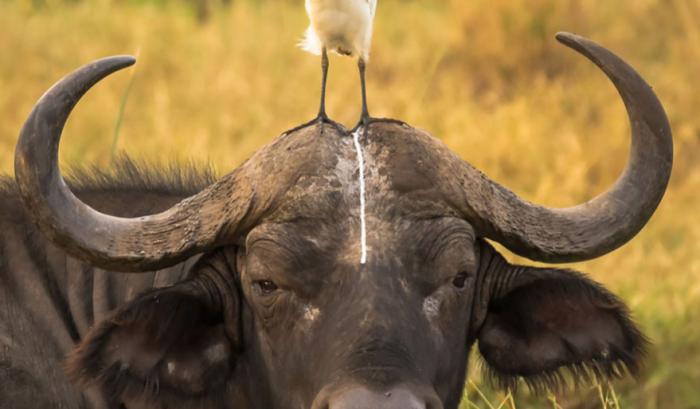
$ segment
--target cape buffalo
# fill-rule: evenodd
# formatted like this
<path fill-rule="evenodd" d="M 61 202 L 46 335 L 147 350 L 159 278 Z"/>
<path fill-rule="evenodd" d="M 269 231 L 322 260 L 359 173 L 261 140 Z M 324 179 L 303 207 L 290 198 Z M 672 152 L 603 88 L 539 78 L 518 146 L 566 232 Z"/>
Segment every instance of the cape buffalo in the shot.
<path fill-rule="evenodd" d="M 499 242 L 518 255 L 545 262 L 567 262 L 596 258 L 628 242 L 649 220 L 665 192 L 672 165 L 672 136 L 665 112 L 652 90 L 632 68 L 608 50 L 573 34 L 558 34 L 558 39 L 598 65 L 613 82 L 625 102 L 632 129 L 631 157 L 624 172 L 608 191 L 581 206 L 552 210 L 523 200 L 466 163 L 428 133 L 395 123 L 374 123 L 362 137 L 319 123 L 285 133 L 220 180 L 180 176 L 173 181 L 127 164 L 116 180 L 100 174 L 64 182 L 56 163 L 60 136 L 69 113 L 84 93 L 102 78 L 135 62 L 131 57 L 111 57 L 89 64 L 60 81 L 41 98 L 24 125 L 16 151 L 16 185 L 6 181 L 0 191 L 0 400 L 2 408 L 233 408 L 348 409 L 352 408 L 455 409 L 462 395 L 469 350 L 475 342 L 496 384 L 514 388 L 521 379 L 536 391 L 564 384 L 567 372 L 575 380 L 616 377 L 639 371 L 647 342 L 620 299 L 582 274 L 571 270 L 510 265 L 485 239 Z M 359 260 L 365 243 L 367 260 Z"/>

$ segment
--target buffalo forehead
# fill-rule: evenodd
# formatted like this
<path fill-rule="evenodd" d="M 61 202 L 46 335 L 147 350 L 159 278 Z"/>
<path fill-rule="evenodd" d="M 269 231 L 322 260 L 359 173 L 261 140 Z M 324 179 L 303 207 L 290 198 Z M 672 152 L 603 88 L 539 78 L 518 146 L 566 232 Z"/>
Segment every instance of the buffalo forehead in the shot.
<path fill-rule="evenodd" d="M 359 214 L 359 169 L 356 152 L 350 135 L 343 135 L 327 125 L 321 134 L 319 126 L 303 129 L 281 137 L 266 149 L 266 153 L 255 162 L 263 160 L 264 174 L 269 183 L 282 184 L 282 194 L 278 196 L 275 210 L 269 218 L 278 220 L 329 217 L 337 221 L 345 218 L 356 219 Z M 457 216 L 456 211 L 443 200 L 440 187 L 440 167 L 445 148 L 439 142 L 420 131 L 408 127 L 388 124 L 376 124 L 361 142 L 365 160 L 365 180 L 367 192 L 367 209 L 373 217 L 388 220 L 425 215 Z"/>
<path fill-rule="evenodd" d="M 364 144 L 368 172 L 375 174 L 369 180 L 382 183 L 376 189 L 397 194 L 409 194 L 421 191 L 433 191 L 436 187 L 439 177 L 438 167 L 434 156 L 436 152 L 431 140 L 419 137 L 420 132 L 416 130 L 397 126 L 382 126 L 375 129 L 373 128 Z"/>
<path fill-rule="evenodd" d="M 270 167 L 266 175 L 278 174 L 272 182 L 285 182 L 284 191 L 261 224 L 272 223 L 289 232 L 284 234 L 278 228 L 268 233 L 282 240 L 292 239 L 296 241 L 311 242 L 319 249 L 333 243 L 332 252 L 344 259 L 338 252 L 346 253 L 352 261 L 356 257 L 360 222 L 359 166 L 352 136 L 338 133 L 333 127 L 326 126 L 322 134 L 319 127 L 309 127 L 281 137 L 268 147 L 265 161 Z M 366 163 L 367 204 L 366 209 L 371 250 L 379 257 L 400 248 L 406 250 L 406 242 L 419 231 L 425 231 L 431 224 L 424 221 L 444 217 L 459 217 L 457 211 L 444 200 L 440 188 L 440 157 L 445 155 L 446 148 L 433 138 L 423 132 L 403 126 L 376 124 L 361 141 Z M 283 160 L 272 160 L 279 155 Z"/>
<path fill-rule="evenodd" d="M 435 139 L 415 129 L 396 125 L 383 124 L 372 128 L 364 145 L 366 162 L 368 205 L 370 210 L 378 215 L 383 213 L 389 219 L 409 217 L 419 217 L 426 214 L 450 216 L 457 214 L 444 200 L 441 171 L 440 167 L 446 158 L 442 157 L 444 153 Z"/>

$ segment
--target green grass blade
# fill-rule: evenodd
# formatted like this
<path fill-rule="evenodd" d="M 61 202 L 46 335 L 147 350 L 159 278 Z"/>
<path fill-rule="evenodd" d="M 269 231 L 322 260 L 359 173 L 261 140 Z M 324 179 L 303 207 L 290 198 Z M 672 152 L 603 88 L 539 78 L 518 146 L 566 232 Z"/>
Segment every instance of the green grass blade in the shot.
<path fill-rule="evenodd" d="M 110 153 L 112 162 L 116 161 L 116 154 L 120 133 L 124 118 L 126 105 L 134 83 L 136 70 L 135 66 L 130 72 L 129 80 L 123 94 L 122 95 L 119 109 L 115 123 Z M 140 53 L 140 49 L 137 49 L 135 53 L 136 60 L 138 58 Z"/>

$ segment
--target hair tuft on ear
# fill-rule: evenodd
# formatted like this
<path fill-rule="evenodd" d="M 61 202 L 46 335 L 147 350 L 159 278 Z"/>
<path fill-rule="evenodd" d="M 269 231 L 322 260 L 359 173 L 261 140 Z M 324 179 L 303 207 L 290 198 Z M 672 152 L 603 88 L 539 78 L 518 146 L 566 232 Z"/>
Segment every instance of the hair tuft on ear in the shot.
<path fill-rule="evenodd" d="M 219 407 L 235 362 L 232 344 L 226 336 L 221 311 L 210 309 L 207 299 L 188 283 L 184 282 L 176 286 L 162 289 L 151 290 L 116 312 L 113 317 L 98 324 L 71 354 L 66 361 L 65 370 L 71 380 L 81 387 L 98 387 L 112 400 L 118 402 L 138 402 L 137 407 L 170 408 L 184 408 Z"/>
<path fill-rule="evenodd" d="M 624 302 L 602 286 L 580 273 L 573 270 L 516 266 L 518 273 L 502 294 L 490 301 L 487 314 L 479 333 L 479 348 L 482 357 L 483 371 L 495 386 L 515 391 L 521 382 L 527 385 L 529 389 L 538 394 L 548 391 L 560 391 L 567 387 L 620 378 L 629 374 L 635 376 L 639 375 L 649 342 L 634 323 Z"/>
<path fill-rule="evenodd" d="M 640 334 L 639 345 L 630 353 L 624 353 L 617 356 L 611 355 L 606 358 L 602 356 L 598 359 L 574 363 L 567 363 L 560 366 L 544 369 L 537 373 L 528 375 L 510 374 L 500 371 L 492 366 L 482 357 L 479 361 L 480 369 L 486 379 L 494 386 L 502 390 L 509 390 L 515 392 L 523 383 L 532 392 L 537 395 L 542 395 L 550 392 L 559 393 L 570 387 L 577 388 L 584 386 L 588 386 L 594 383 L 620 379 L 628 375 L 637 377 L 642 369 L 641 364 L 646 355 L 647 340 Z"/>

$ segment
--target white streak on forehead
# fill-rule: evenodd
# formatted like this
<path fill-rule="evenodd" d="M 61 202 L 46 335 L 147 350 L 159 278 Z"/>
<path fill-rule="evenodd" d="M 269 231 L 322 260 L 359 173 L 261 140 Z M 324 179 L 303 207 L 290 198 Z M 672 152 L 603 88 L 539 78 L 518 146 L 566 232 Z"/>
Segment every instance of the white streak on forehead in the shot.
<path fill-rule="evenodd" d="M 363 128 L 359 127 L 353 134 L 353 141 L 357 155 L 357 159 L 359 167 L 360 202 L 361 241 L 361 251 L 360 264 L 365 264 L 367 260 L 367 245 L 366 222 L 366 218 L 365 209 L 366 205 L 365 190 L 365 169 L 364 158 L 361 145 L 360 144 L 359 138 Z"/>

